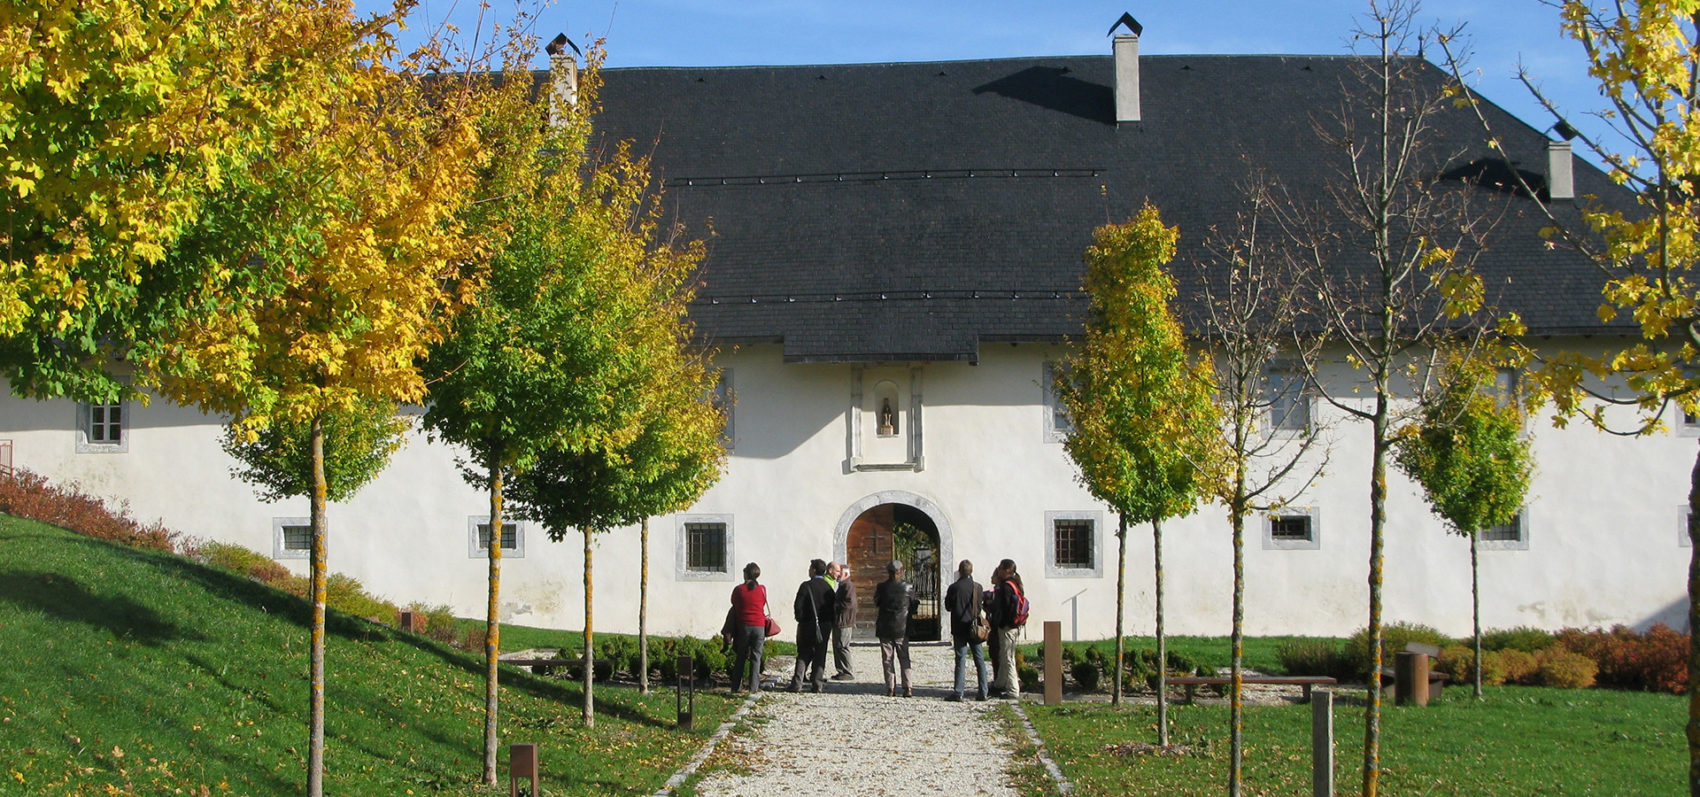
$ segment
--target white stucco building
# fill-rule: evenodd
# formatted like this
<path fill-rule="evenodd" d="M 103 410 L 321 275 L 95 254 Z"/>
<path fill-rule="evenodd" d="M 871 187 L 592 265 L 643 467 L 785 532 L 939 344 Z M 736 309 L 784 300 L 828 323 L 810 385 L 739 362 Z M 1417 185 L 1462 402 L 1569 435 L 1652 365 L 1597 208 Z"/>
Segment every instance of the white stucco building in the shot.
<path fill-rule="evenodd" d="M 1063 620 L 1065 636 L 1108 637 L 1114 624 L 1115 516 L 1081 489 L 1062 445 L 1067 423 L 1048 391 L 1050 368 L 1082 328 L 1081 257 L 1093 227 L 1153 200 L 1183 233 L 1181 258 L 1199 257 L 1202 232 L 1231 218 L 1236 183 L 1251 162 L 1272 170 L 1296 191 L 1317 190 L 1328 177 L 1309 133 L 1309 109 L 1337 103 L 1350 57 L 1138 57 L 1136 49 L 1112 56 L 844 66 L 608 70 L 600 132 L 649 143 L 673 212 L 694 231 L 714 229 L 693 316 L 733 395 L 726 475 L 688 511 L 652 520 L 651 627 L 659 633 L 713 633 L 744 562 L 759 562 L 776 596 L 787 596 L 813 557 L 853 562 L 865 597 L 892 551 L 894 526 L 918 529 L 924 562 L 974 561 L 983 579 L 1001 557 L 1018 562 L 1038 619 Z M 1483 545 L 1482 606 L 1487 627 L 1685 624 L 1687 481 L 1700 431 L 1677 414 L 1668 433 L 1634 440 L 1530 421 L 1538 467 L 1521 522 Z M 0 399 L 0 438 L 10 441 L 13 464 L 127 503 L 134 515 L 198 536 L 239 543 L 305 570 L 305 499 L 266 505 L 231 475 L 217 419 L 159 402 L 108 407 Z M 487 497 L 460 481 L 452 449 L 415 435 L 386 472 L 351 501 L 330 507 L 329 565 L 395 602 L 447 603 L 464 616 L 481 616 L 486 587 L 478 525 L 487 519 Z M 1312 420 L 1332 442 L 1326 476 L 1275 517 L 1259 517 L 1247 537 L 1247 630 L 1254 634 L 1347 634 L 1367 621 L 1369 432 L 1312 401 Z M 1574 255 L 1541 247 L 1529 202 L 1565 203 L 1556 174 L 1514 162 L 1543 185 L 1542 197 L 1513 196 L 1498 250 L 1481 265 L 1493 296 L 1522 312 L 1541 348 L 1591 347 L 1624 331 L 1593 318 L 1592 274 Z M 1416 486 L 1393 470 L 1387 524 L 1386 617 L 1466 633 L 1470 617 L 1468 547 L 1429 513 Z M 1168 631 L 1181 634 L 1227 634 L 1231 577 L 1229 526 L 1218 506 L 1166 524 Z M 571 629 L 582 622 L 581 554 L 577 533 L 556 544 L 535 524 L 517 523 L 504 563 L 503 621 Z M 596 628 L 636 630 L 639 568 L 637 531 L 622 528 L 598 540 Z M 1152 561 L 1149 528 L 1129 530 L 1129 633 L 1149 633 Z M 1525 163 L 1546 164 L 1542 133 L 1489 107 Z M 1471 165 L 1490 162 L 1463 114 L 1440 130 Z M 1575 165 L 1576 194 L 1615 191 L 1596 169 Z M 939 593 L 938 575 L 922 577 L 923 594 Z"/>

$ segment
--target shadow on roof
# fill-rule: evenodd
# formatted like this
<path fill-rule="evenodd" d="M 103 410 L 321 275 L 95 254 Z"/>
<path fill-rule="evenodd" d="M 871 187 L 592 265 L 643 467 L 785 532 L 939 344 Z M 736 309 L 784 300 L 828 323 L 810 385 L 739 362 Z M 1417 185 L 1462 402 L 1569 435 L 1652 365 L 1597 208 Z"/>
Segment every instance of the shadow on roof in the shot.
<path fill-rule="evenodd" d="M 1114 98 L 1112 88 L 1072 77 L 1070 68 L 1034 66 L 972 89 L 975 94 L 992 93 L 1096 122 L 1113 124 Z"/>

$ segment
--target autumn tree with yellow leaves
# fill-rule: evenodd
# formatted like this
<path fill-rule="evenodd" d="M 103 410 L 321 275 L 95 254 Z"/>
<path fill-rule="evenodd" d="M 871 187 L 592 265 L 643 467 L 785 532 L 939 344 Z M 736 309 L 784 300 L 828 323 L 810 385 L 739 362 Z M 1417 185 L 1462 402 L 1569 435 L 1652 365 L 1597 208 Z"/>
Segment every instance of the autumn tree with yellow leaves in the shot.
<path fill-rule="evenodd" d="M 421 402 L 426 387 L 418 364 L 444 332 L 448 321 L 473 296 L 479 280 L 480 239 L 463 228 L 460 211 L 472 196 L 482 155 L 469 100 L 452 81 L 426 81 L 383 64 L 392 54 L 390 19 L 357 23 L 344 13 L 341 45 L 297 72 L 297 112 L 270 133 L 268 157 L 232 175 L 221 199 L 235 208 L 228 216 L 252 222 L 242 263 L 259 274 L 255 296 L 185 320 L 144 364 L 145 383 L 173 399 L 232 417 L 237 436 L 253 440 L 273 424 L 299 425 L 308 435 L 301 482 L 310 486 L 312 608 L 307 788 L 309 795 L 322 794 L 325 681 L 326 502 L 325 437 L 329 418 L 385 403 Z"/>
<path fill-rule="evenodd" d="M 1084 342 L 1059 373 L 1056 387 L 1075 424 L 1064 446 L 1079 470 L 1079 480 L 1092 495 L 1118 511 L 1118 543 L 1114 701 L 1120 702 L 1124 649 L 1123 618 L 1127 524 L 1151 523 L 1154 544 L 1158 681 L 1158 745 L 1169 746 L 1166 689 L 1167 668 L 1163 612 L 1162 521 L 1192 513 L 1209 482 L 1202 473 L 1215 459 L 1211 452 L 1219 439 L 1213 393 L 1213 374 L 1209 362 L 1191 352 L 1170 305 L 1176 294 L 1175 282 L 1163 268 L 1174 256 L 1180 230 L 1163 225 L 1157 208 L 1148 204 L 1126 223 L 1100 226 L 1086 255 L 1085 287 L 1091 300 Z"/>
<path fill-rule="evenodd" d="M 1611 179 L 1629 189 L 1629 198 L 1582 197 L 1579 217 L 1561 217 L 1542 205 L 1551 224 L 1543 233 L 1588 257 L 1602 276 L 1598 315 L 1606 324 L 1627 317 L 1637 334 L 1604 353 L 1563 352 L 1545 360 L 1534 374 L 1555 403 L 1559 425 L 1578 414 L 1600 430 L 1641 436 L 1662 430 L 1671 404 L 1690 414 L 1700 414 L 1700 289 L 1692 273 L 1700 258 L 1700 122 L 1700 0 L 1649 0 L 1596 4 L 1567 0 L 1558 5 L 1563 33 L 1580 44 L 1590 74 L 1598 83 L 1605 108 L 1580 110 L 1597 118 L 1586 125 L 1542 95 L 1526 72 L 1521 79 L 1587 151 L 1605 165 Z M 1692 642 L 1689 655 L 1688 793 L 1700 797 L 1700 642 Z M 1696 545 L 1688 567 L 1689 628 L 1700 628 L 1700 546 Z M 1689 487 L 1689 537 L 1700 544 L 1700 458 L 1698 454 Z M 1477 114 L 1492 143 L 1504 150 L 1484 114 Z M 1628 387 L 1628 397 L 1617 397 L 1603 386 Z M 1465 85 L 1464 100 L 1476 100 Z"/>

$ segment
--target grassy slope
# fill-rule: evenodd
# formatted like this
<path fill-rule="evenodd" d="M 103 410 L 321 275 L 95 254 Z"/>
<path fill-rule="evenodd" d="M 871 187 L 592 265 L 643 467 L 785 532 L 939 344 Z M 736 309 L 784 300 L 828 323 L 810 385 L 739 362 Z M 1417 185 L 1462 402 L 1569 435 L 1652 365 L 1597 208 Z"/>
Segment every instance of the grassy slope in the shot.
<path fill-rule="evenodd" d="M 1443 699 L 1427 708 L 1385 707 L 1383 717 L 1382 757 L 1385 791 L 1390 794 L 1494 795 L 1563 794 L 1651 795 L 1680 793 L 1685 775 L 1683 728 L 1686 697 L 1605 690 L 1562 690 L 1528 687 L 1489 687 L 1486 702 L 1474 702 L 1467 689 L 1446 688 Z M 1027 709 L 1045 744 L 1082 795 L 1209 795 L 1223 792 L 1226 772 L 1228 708 L 1221 705 L 1172 706 L 1173 742 L 1193 748 L 1191 754 L 1179 757 L 1118 754 L 1109 747 L 1130 742 L 1155 743 L 1155 710 L 1149 706 L 1116 707 L 1075 703 L 1052 708 L 1030 704 Z M 1249 707 L 1246 720 L 1246 794 L 1310 794 L 1310 705 L 1285 705 Z M 1336 779 L 1340 794 L 1358 794 L 1363 744 L 1363 706 L 1338 703 L 1334 706 Z"/>
<path fill-rule="evenodd" d="M 37 523 L 0 517 L 0 763 L 0 794 L 152 793 L 297 794 L 304 780 L 308 620 L 305 603 L 274 589 L 173 556 L 128 549 Z M 327 794 L 475 794 L 482 750 L 482 668 L 472 657 L 426 639 L 334 615 L 328 640 Z M 670 690 L 643 697 L 628 689 L 599 688 L 597 726 L 582 729 L 577 685 L 504 672 L 502 743 L 539 742 L 546 790 L 552 794 L 653 793 L 734 707 L 721 696 L 698 693 L 696 732 L 674 730 L 674 698 Z"/>

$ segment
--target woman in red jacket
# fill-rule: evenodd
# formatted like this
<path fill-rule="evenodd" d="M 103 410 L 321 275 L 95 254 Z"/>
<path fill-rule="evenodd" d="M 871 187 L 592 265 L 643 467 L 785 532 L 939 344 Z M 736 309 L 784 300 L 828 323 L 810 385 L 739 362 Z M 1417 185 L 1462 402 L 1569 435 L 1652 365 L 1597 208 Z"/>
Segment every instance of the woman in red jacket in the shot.
<path fill-rule="evenodd" d="M 752 693 L 760 691 L 760 686 L 768 611 L 766 588 L 757 582 L 762 570 L 753 562 L 746 565 L 743 571 L 745 581 L 734 588 L 730 597 L 736 622 L 734 634 L 735 662 L 732 672 L 732 692 L 737 693 L 747 686 Z M 752 663 L 746 679 L 744 671 L 747 660 Z"/>

